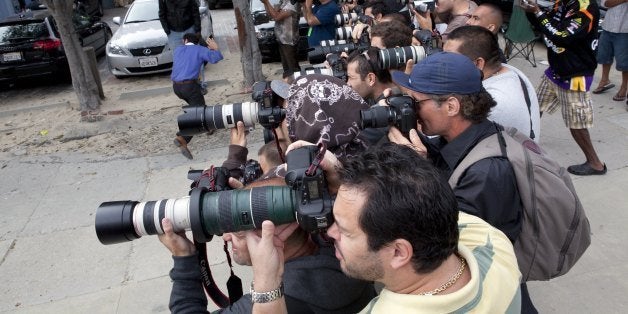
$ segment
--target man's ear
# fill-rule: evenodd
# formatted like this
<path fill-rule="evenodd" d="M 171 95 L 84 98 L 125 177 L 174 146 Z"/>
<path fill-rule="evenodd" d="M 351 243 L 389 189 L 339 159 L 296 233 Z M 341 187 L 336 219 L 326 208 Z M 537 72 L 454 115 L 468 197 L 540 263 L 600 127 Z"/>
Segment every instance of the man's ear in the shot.
<path fill-rule="evenodd" d="M 493 33 L 497 33 L 495 32 L 496 28 L 496 25 L 492 23 L 488 25 L 487 28 L 487 29 Z"/>
<path fill-rule="evenodd" d="M 476 67 L 481 71 L 483 71 L 483 69 L 485 66 L 486 62 L 483 58 L 479 57 L 480 58 L 475 59 L 474 64 L 475 62 Z"/>
<path fill-rule="evenodd" d="M 367 75 L 366 80 L 368 85 L 372 87 L 375 83 L 377 79 L 377 78 L 375 74 L 376 73 L 370 72 Z"/>
<path fill-rule="evenodd" d="M 412 246 L 410 242 L 404 239 L 395 239 L 388 248 L 392 251 L 392 255 L 390 261 L 390 266 L 394 269 L 399 269 L 406 266 L 406 265 L 410 264 L 413 256 L 413 250 Z"/>
<path fill-rule="evenodd" d="M 455 116 L 459 114 L 461 110 L 461 105 L 459 101 L 456 97 L 451 96 L 445 101 L 446 103 L 447 108 L 448 116 Z"/>

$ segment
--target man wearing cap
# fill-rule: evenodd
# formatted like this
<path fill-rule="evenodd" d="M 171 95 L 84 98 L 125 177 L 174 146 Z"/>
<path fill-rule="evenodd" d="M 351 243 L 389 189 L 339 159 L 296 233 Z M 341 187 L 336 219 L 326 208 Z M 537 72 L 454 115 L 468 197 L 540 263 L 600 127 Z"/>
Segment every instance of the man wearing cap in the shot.
<path fill-rule="evenodd" d="M 497 132 L 502 127 L 487 119 L 491 109 L 496 103 L 482 85 L 480 72 L 468 58 L 460 54 L 448 52 L 441 52 L 428 57 L 414 67 L 410 75 L 397 71 L 393 72 L 393 81 L 399 85 L 404 92 L 413 98 L 418 121 L 422 132 L 421 136 L 411 130 L 410 141 L 402 136 L 397 128 L 391 128 L 389 139 L 395 143 L 412 145 L 418 151 L 433 161 L 436 166 L 442 170 L 447 179 L 459 163 L 478 142 Z M 481 217 L 502 231 L 514 242 L 520 232 L 522 207 L 512 166 L 506 158 L 494 157 L 481 160 L 469 167 L 454 190 L 458 200 L 460 210 Z M 423 135 L 438 137 L 429 139 Z"/>
<path fill-rule="evenodd" d="M 497 104 L 482 85 L 481 73 L 467 56 L 451 52 L 443 52 L 432 55 L 415 65 L 410 75 L 397 71 L 392 74 L 394 82 L 398 84 L 402 90 L 413 98 L 419 126 L 423 134 L 419 135 L 411 130 L 410 140 L 404 138 L 396 128 L 391 128 L 389 139 L 394 142 L 413 146 L 417 151 L 430 159 L 448 179 L 456 167 L 481 140 L 498 132 L 503 127 L 487 119 L 491 109 Z M 507 158 L 501 157 L 491 157 L 479 161 L 470 166 L 460 178 L 454 192 L 458 201 L 459 210 L 480 217 L 504 233 L 513 243 L 518 237 L 521 230 L 522 216 L 522 206 L 513 169 Z M 524 309 L 532 304 L 524 283 L 521 290 Z M 423 135 L 438 137 L 429 139 Z"/>

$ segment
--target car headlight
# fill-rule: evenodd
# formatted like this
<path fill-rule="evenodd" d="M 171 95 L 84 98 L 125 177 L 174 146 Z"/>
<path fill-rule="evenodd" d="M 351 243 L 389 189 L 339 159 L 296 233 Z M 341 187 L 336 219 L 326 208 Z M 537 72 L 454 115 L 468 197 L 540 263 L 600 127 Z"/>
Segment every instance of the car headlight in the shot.
<path fill-rule="evenodd" d="M 275 37 L 274 30 L 270 29 L 272 30 L 258 30 L 256 34 L 256 35 L 258 39 L 267 38 L 271 38 Z"/>
<path fill-rule="evenodd" d="M 126 53 L 123 48 L 111 42 L 108 44 L 109 50 L 108 49 L 109 54 L 120 55 L 126 55 Z"/>

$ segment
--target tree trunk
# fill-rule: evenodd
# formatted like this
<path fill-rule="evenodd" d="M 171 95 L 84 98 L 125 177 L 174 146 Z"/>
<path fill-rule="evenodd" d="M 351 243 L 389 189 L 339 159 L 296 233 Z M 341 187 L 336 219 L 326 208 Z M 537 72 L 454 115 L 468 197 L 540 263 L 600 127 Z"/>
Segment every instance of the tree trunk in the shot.
<path fill-rule="evenodd" d="M 244 79 L 244 87 L 247 91 L 251 90 L 252 85 L 257 81 L 261 81 L 265 80 L 262 70 L 261 56 L 251 15 L 249 3 L 247 0 L 233 0 L 234 10 L 238 32 L 239 43 L 241 52 L 241 60 Z"/>
<path fill-rule="evenodd" d="M 99 110 L 101 103 L 99 96 L 98 87 L 95 81 L 87 56 L 80 43 L 74 27 L 72 19 L 73 15 L 73 1 L 67 0 L 44 0 L 45 4 L 48 8 L 56 22 L 61 38 L 69 66 L 72 79 L 72 83 L 79 102 L 81 111 L 90 111 Z"/>

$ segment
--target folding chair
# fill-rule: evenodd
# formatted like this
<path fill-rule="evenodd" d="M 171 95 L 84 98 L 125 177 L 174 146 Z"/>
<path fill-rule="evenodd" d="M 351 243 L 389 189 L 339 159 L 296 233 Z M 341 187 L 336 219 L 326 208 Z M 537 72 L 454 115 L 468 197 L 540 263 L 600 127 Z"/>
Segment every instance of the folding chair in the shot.
<path fill-rule="evenodd" d="M 513 9 L 507 29 L 504 35 L 505 43 L 504 54 L 507 60 L 510 60 L 519 55 L 527 60 L 534 67 L 536 67 L 536 62 L 534 52 L 534 48 L 536 41 L 541 37 L 535 33 L 531 25 L 527 19 L 525 13 L 517 4 L 513 4 Z"/>

